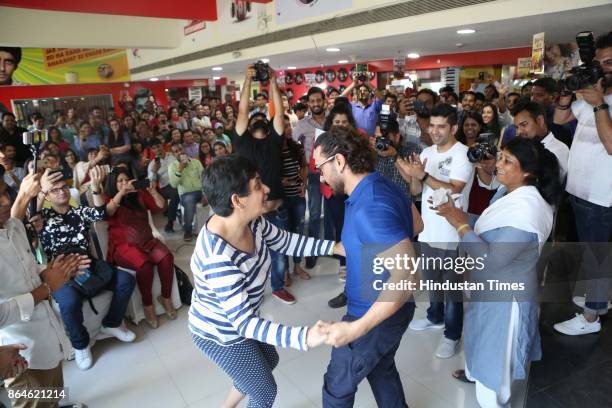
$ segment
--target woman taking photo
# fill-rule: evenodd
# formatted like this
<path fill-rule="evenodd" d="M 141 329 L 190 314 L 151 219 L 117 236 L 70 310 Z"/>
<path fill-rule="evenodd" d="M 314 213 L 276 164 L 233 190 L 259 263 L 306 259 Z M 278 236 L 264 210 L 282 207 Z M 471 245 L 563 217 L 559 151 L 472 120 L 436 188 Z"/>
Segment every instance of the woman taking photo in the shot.
<path fill-rule="evenodd" d="M 156 299 L 164 308 L 168 317 L 173 320 L 177 317 L 171 299 L 172 286 L 174 275 L 174 259 L 170 250 L 160 241 L 154 237 L 149 222 L 149 216 L 147 211 L 156 212 L 162 211 L 166 205 L 166 200 L 157 190 L 152 182 L 148 190 L 136 190 L 128 170 L 123 168 L 115 168 L 108 178 L 107 182 L 106 191 L 111 198 L 106 207 L 108 224 L 109 244 L 107 259 L 109 263 L 136 271 L 136 279 L 141 295 L 147 324 L 154 329 L 158 327 L 158 321 L 153 304 L 152 293 L 154 267 L 156 265 L 161 284 L 161 295 Z"/>
<path fill-rule="evenodd" d="M 223 405 L 225 407 L 236 407 L 245 396 L 249 397 L 248 407 L 271 407 L 275 400 L 277 388 L 272 372 L 280 360 L 275 346 L 305 350 L 322 344 L 326 337 L 324 323 L 320 322 L 311 327 L 286 326 L 259 317 L 259 310 L 270 273 L 271 250 L 290 256 L 319 256 L 345 253 L 342 246 L 331 241 L 316 240 L 278 229 L 263 217 L 269 188 L 263 184 L 254 164 L 243 156 L 227 156 L 216 159 L 205 171 L 203 188 L 214 214 L 205 224 L 198 237 L 191 264 L 195 284 L 193 300 L 189 312 L 189 326 L 195 345 L 231 378 L 233 386 Z"/>
<path fill-rule="evenodd" d="M 458 370 L 452 373 L 453 377 L 464 382 L 476 383 L 476 398 L 481 407 L 506 407 L 510 402 L 512 381 L 526 378 L 529 362 L 541 359 L 541 347 L 538 329 L 537 274 L 536 267 L 541 247 L 551 233 L 553 221 L 553 206 L 558 203 L 561 192 L 557 159 L 538 142 L 517 138 L 510 141 L 501 153 L 496 165 L 497 181 L 503 185 L 472 228 L 468 223 L 468 214 L 457 208 L 450 197 L 448 202 L 437 208 L 438 213 L 456 228 L 461 240 L 461 247 L 473 258 L 485 259 L 483 268 L 470 270 L 470 280 L 475 283 L 483 282 L 489 290 L 487 280 L 523 284 L 525 290 L 503 291 L 487 290 L 483 291 L 472 291 L 472 297 L 464 319 L 464 346 L 466 363 L 465 370 Z"/>

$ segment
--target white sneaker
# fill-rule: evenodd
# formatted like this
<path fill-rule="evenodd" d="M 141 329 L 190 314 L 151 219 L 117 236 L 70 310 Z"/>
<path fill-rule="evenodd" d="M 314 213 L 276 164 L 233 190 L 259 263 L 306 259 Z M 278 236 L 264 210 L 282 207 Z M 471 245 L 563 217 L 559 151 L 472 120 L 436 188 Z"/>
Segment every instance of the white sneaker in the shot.
<path fill-rule="evenodd" d="M 576 313 L 575 317 L 571 319 L 554 325 L 554 329 L 559 332 L 568 335 L 581 335 L 600 332 L 601 326 L 599 318 L 594 322 L 589 322 L 584 318 L 583 314 Z"/>
<path fill-rule="evenodd" d="M 74 349 L 75 353 L 75 360 L 77 365 L 79 369 L 84 370 L 89 369 L 92 365 L 93 360 L 90 347 L 89 346 L 84 349 L 80 350 L 78 349 Z"/>
<path fill-rule="evenodd" d="M 346 282 L 346 266 L 340 266 L 339 269 L 338 275 L 340 283 L 341 282 Z"/>
<path fill-rule="evenodd" d="M 111 328 L 102 326 L 100 330 L 102 334 L 114 337 L 123 342 L 133 342 L 136 337 L 135 333 L 127 329 L 123 323 L 119 327 Z"/>
<path fill-rule="evenodd" d="M 585 297 L 583 296 L 576 296 L 574 297 L 573 298 L 573 303 L 579 307 L 582 308 L 586 307 L 585 306 Z M 610 303 L 608 303 L 607 310 L 608 310 L 612 309 L 612 304 Z M 607 311 L 603 312 L 599 313 L 601 314 L 607 314 Z"/>
<path fill-rule="evenodd" d="M 425 317 L 424 319 L 420 319 L 412 320 L 409 325 L 409 328 L 416 331 L 420 331 L 428 329 L 439 329 L 444 328 L 444 323 L 435 324 Z"/>
<path fill-rule="evenodd" d="M 440 342 L 436 350 L 435 354 L 437 358 L 446 359 L 451 357 L 456 354 L 457 348 L 459 341 L 457 340 L 451 340 L 444 337 Z"/>

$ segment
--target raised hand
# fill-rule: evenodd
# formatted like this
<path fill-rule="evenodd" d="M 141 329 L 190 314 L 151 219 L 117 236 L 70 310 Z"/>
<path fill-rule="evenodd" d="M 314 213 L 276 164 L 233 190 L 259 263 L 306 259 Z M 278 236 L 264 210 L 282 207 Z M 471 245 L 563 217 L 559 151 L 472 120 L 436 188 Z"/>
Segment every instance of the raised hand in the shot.
<path fill-rule="evenodd" d="M 327 339 L 327 331 L 330 323 L 322 321 L 318 321 L 317 323 L 308 329 L 306 342 L 308 347 L 311 348 L 316 347 L 325 343 Z"/>
<path fill-rule="evenodd" d="M 25 194 L 29 199 L 33 198 L 37 196 L 41 189 L 41 178 L 39 174 L 29 174 L 24 177 L 21 183 L 19 188 L 19 192 Z"/>
<path fill-rule="evenodd" d="M 54 184 L 59 181 L 63 178 L 63 174 L 60 172 L 55 172 L 51 173 L 51 169 L 46 168 L 40 180 L 41 187 L 43 192 L 48 193 Z"/>
<path fill-rule="evenodd" d="M 107 174 L 103 167 L 99 166 L 94 166 L 89 172 L 90 180 L 91 178 L 92 187 L 97 191 L 101 190 L 103 181 Z"/>

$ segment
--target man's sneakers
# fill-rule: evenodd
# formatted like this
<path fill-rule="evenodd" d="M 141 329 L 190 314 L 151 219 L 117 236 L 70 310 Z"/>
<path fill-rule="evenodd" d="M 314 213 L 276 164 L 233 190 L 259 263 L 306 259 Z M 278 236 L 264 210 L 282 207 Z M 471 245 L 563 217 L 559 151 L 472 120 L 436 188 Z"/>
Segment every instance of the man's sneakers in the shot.
<path fill-rule="evenodd" d="M 599 318 L 593 322 L 589 322 L 585 319 L 583 314 L 576 313 L 575 317 L 564 322 L 558 323 L 553 326 L 555 330 L 563 334 L 574 336 L 600 332 L 601 328 L 601 324 Z"/>
<path fill-rule="evenodd" d="M 74 349 L 75 355 L 75 360 L 77 365 L 79 369 L 84 370 L 88 370 L 92 365 L 93 359 L 90 346 L 85 347 L 87 348 L 81 350 L 77 349 Z"/>
<path fill-rule="evenodd" d="M 438 324 L 431 322 L 429 319 L 425 318 L 424 319 L 420 319 L 412 320 L 409 325 L 409 328 L 416 331 L 421 331 L 429 329 L 440 329 L 445 327 L 444 323 L 436 323 Z"/>
<path fill-rule="evenodd" d="M 100 332 L 104 335 L 111 337 L 110 336 L 114 337 L 123 342 L 133 342 L 136 337 L 135 333 L 127 329 L 123 323 L 120 326 L 113 328 L 101 326 Z"/>
<path fill-rule="evenodd" d="M 447 359 L 455 355 L 457 351 L 459 340 L 451 340 L 447 338 L 443 337 L 438 346 L 435 353 L 435 356 L 442 359 Z"/>
<path fill-rule="evenodd" d="M 272 296 L 276 299 L 288 305 L 296 304 L 296 300 L 294 296 L 289 292 L 285 289 L 281 289 L 272 292 Z"/>
<path fill-rule="evenodd" d="M 346 306 L 347 302 L 347 298 L 344 292 L 342 292 L 337 296 L 328 301 L 328 303 L 329 307 L 334 308 L 340 308 Z"/>

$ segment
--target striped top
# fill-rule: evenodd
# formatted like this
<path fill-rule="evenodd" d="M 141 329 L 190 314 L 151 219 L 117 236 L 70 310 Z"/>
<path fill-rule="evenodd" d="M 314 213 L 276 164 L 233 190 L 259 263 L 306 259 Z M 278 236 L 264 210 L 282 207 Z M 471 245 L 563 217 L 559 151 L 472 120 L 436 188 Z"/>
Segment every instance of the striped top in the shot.
<path fill-rule="evenodd" d="M 285 147 L 282 151 L 283 168 L 282 169 L 282 178 L 287 180 L 290 184 L 284 185 L 283 188 L 286 197 L 298 197 L 302 183 L 300 176 L 301 167 L 300 162 L 293 157 L 289 148 Z"/>
<path fill-rule="evenodd" d="M 262 303 L 266 284 L 269 278 L 271 261 L 270 250 L 292 256 L 313 256 L 332 255 L 334 242 L 306 237 L 279 229 L 262 217 L 249 224 L 256 244 L 254 254 L 244 252 L 233 247 L 221 237 L 209 231 L 206 224 L 199 234 L 191 261 L 191 267 L 195 283 L 188 320 L 190 331 L 194 334 L 222 345 L 227 346 L 241 342 L 249 338 L 277 346 L 295 348 L 301 350 L 307 350 L 306 339 L 307 327 L 289 327 L 259 317 L 259 309 Z"/>

